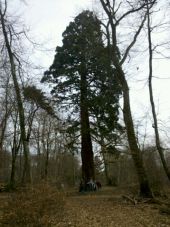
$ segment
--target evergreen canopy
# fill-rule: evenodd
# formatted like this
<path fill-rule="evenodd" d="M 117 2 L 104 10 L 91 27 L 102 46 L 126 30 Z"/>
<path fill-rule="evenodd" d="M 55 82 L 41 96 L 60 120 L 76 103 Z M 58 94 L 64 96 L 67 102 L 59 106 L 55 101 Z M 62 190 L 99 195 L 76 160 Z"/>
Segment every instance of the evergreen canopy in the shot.
<path fill-rule="evenodd" d="M 93 12 L 88 11 L 84 11 L 78 15 L 73 22 L 71 22 L 64 32 L 63 35 L 63 44 L 61 47 L 57 46 L 54 60 L 48 71 L 45 72 L 42 82 L 48 81 L 54 83 L 54 86 L 51 92 L 55 96 L 58 103 L 65 110 L 72 112 L 71 117 L 80 112 L 81 80 L 81 76 L 83 69 L 86 75 L 86 88 L 87 90 L 86 105 L 91 116 L 92 128 L 94 134 L 98 135 L 98 129 L 107 136 L 110 132 L 115 130 L 115 128 L 120 128 L 118 121 L 118 112 L 120 89 L 114 77 L 112 66 L 111 68 L 108 52 L 108 47 L 105 46 L 103 40 L 103 34 L 100 21 Z"/>

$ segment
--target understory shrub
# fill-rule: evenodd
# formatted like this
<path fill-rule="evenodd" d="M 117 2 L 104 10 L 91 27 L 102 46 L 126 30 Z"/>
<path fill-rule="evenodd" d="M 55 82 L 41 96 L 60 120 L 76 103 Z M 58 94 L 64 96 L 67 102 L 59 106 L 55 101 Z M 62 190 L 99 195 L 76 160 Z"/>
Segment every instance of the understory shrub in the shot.
<path fill-rule="evenodd" d="M 56 190 L 56 188 L 52 187 L 47 184 L 41 184 L 30 188 L 26 188 L 23 192 L 23 190 L 12 194 L 12 198 L 5 207 L 3 217 L 1 221 L 3 227 L 4 226 L 33 227 L 52 226 L 53 223 L 59 221 L 63 217 L 64 203 L 65 205 L 64 194 Z"/>

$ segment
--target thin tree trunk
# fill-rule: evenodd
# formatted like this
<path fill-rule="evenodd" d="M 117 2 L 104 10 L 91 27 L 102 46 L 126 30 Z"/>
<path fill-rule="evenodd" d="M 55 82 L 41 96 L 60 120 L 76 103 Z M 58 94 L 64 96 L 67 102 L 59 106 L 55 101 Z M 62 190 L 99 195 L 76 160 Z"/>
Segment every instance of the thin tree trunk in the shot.
<path fill-rule="evenodd" d="M 47 181 L 48 173 L 49 159 L 49 145 L 48 140 L 47 138 L 46 152 L 45 166 L 45 172 L 44 170 L 45 178 Z"/>
<path fill-rule="evenodd" d="M 8 94 L 9 78 L 11 77 L 8 77 L 5 87 L 5 98 L 4 102 L 6 103 L 4 103 L 5 107 L 5 113 L 3 118 L 0 124 L 1 131 L 0 140 L 0 153 L 3 149 L 3 145 L 5 134 L 6 127 L 7 125 L 7 121 L 11 112 L 11 106 L 9 109 L 8 98 Z"/>
<path fill-rule="evenodd" d="M 43 151 L 45 156 L 45 160 L 43 172 L 43 177 L 46 181 L 47 180 L 48 174 L 49 161 L 50 149 L 51 148 L 50 143 L 50 133 L 52 125 L 52 123 L 50 120 L 48 123 L 45 115 L 43 121 L 43 126 L 42 137 Z"/>
<path fill-rule="evenodd" d="M 16 154 L 17 156 L 16 147 L 17 147 L 16 142 L 16 138 L 15 138 L 16 136 L 14 132 L 13 146 L 12 149 L 12 159 L 11 172 L 10 181 L 9 185 L 10 183 L 10 187 L 12 190 L 15 186 L 15 177 L 16 163 Z"/>
<path fill-rule="evenodd" d="M 108 169 L 108 164 L 106 160 L 104 151 L 102 151 L 103 158 L 104 168 L 106 180 L 106 184 L 109 185 L 111 185 L 111 179 L 109 178 Z"/>
<path fill-rule="evenodd" d="M 42 163 L 41 156 L 40 141 L 40 122 L 38 122 L 38 127 L 36 136 L 37 148 L 37 176 L 39 181 L 41 178 L 41 170 L 42 172 L 41 167 L 41 161 Z"/>
<path fill-rule="evenodd" d="M 16 94 L 18 110 L 19 114 L 19 119 L 21 134 L 21 138 L 23 146 L 24 156 L 25 160 L 24 161 L 24 166 L 23 170 L 22 183 L 30 183 L 31 181 L 30 163 L 29 154 L 29 147 L 28 143 L 26 139 L 25 120 L 24 110 L 22 101 L 21 94 L 18 82 L 17 77 L 15 62 L 15 58 L 11 48 L 8 36 L 6 29 L 5 23 L 4 16 L 1 10 L 0 8 L 1 23 L 4 39 L 7 50 L 10 62 L 10 68 Z"/>
<path fill-rule="evenodd" d="M 153 58 L 152 43 L 151 31 L 150 16 L 150 12 L 148 2 L 147 0 L 147 23 L 148 35 L 149 53 L 149 87 L 150 101 L 152 110 L 153 120 L 154 121 L 153 126 L 154 124 L 155 138 L 156 146 L 161 159 L 164 170 L 170 182 L 170 169 L 169 169 L 164 156 L 164 152 L 162 147 L 161 146 L 159 133 L 158 126 L 157 118 L 156 113 L 154 100 L 153 93 L 152 85 L 153 71 L 152 62 Z"/>
<path fill-rule="evenodd" d="M 106 160 L 106 156 L 105 158 L 106 154 L 106 147 L 104 143 L 104 140 L 101 134 L 101 139 L 100 143 L 101 147 L 101 153 L 103 158 L 104 170 L 105 174 L 106 182 L 107 185 L 111 185 L 111 179 L 109 178 L 108 169 L 108 164 Z"/>
<path fill-rule="evenodd" d="M 15 150 L 12 149 L 12 161 L 11 172 L 10 181 L 9 185 L 10 183 L 10 188 L 13 189 L 15 188 L 15 179 L 16 165 L 16 157 L 15 152 L 16 154 Z"/>
<path fill-rule="evenodd" d="M 20 147 L 21 141 L 21 136 L 18 142 L 18 145 L 17 142 L 17 125 L 18 117 L 18 113 L 16 113 L 16 118 L 14 124 L 14 134 L 13 139 L 12 152 L 12 156 L 11 171 L 10 181 L 9 184 L 11 189 L 14 189 L 15 187 L 15 183 L 17 182 L 15 182 L 16 166 L 16 160 L 18 152 Z"/>
<path fill-rule="evenodd" d="M 10 184 L 10 188 L 13 189 L 14 189 L 16 184 L 15 180 L 16 168 L 16 160 L 17 156 L 20 146 L 20 141 L 18 145 L 17 145 L 15 140 L 13 145 L 12 152 L 12 164 L 11 169 Z"/>

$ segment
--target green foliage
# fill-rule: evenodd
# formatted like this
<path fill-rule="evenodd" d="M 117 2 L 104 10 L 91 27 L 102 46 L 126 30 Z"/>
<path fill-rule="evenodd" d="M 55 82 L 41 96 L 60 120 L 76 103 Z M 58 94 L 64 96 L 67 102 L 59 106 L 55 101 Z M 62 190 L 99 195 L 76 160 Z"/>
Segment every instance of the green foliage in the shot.
<path fill-rule="evenodd" d="M 108 52 L 108 48 L 104 45 L 103 38 L 103 34 L 100 21 L 93 12 L 88 11 L 84 11 L 75 18 L 74 22 L 71 22 L 63 34 L 63 45 L 56 48 L 56 52 L 53 63 L 42 79 L 42 82 L 51 82 L 55 84 L 51 92 L 56 98 L 56 100 L 64 110 L 71 112 L 70 116 L 71 116 L 73 122 L 80 110 L 80 98 L 82 94 L 81 87 L 81 75 L 85 73 L 87 94 L 85 102 L 91 117 L 91 130 L 94 135 L 98 137 L 101 133 L 110 140 L 110 137 L 116 137 L 115 129 L 119 130 L 121 128 L 118 123 L 118 115 L 120 88 L 114 77 L 114 71 L 111 66 Z"/>
<path fill-rule="evenodd" d="M 49 101 L 42 91 L 34 86 L 35 85 L 31 86 L 30 85 L 25 87 L 24 86 L 24 91 L 23 91 L 25 99 L 28 101 L 33 103 L 37 105 L 37 107 L 41 107 L 40 108 L 45 110 L 45 111 L 51 115 L 54 115 L 54 112 L 51 106 L 50 105 Z"/>
<path fill-rule="evenodd" d="M 102 69 L 101 64 L 99 64 L 99 57 L 103 50 L 102 33 L 100 29 L 100 23 L 98 19 L 94 16 L 92 12 L 85 11 L 79 15 L 75 18 L 75 21 L 70 23 L 66 30 L 63 34 L 63 47 L 56 47 L 56 53 L 53 64 L 51 65 L 50 70 L 46 72 L 42 81 L 47 81 L 55 83 L 57 85 L 53 88 L 52 93 L 57 97 L 57 101 L 61 104 L 63 101 L 68 107 L 69 103 L 73 108 L 76 113 L 76 107 L 79 111 L 80 96 L 80 76 L 82 73 L 82 64 L 84 63 L 86 66 L 85 70 L 87 78 L 89 85 L 88 87 L 90 91 L 90 82 L 92 83 L 98 75 Z"/>

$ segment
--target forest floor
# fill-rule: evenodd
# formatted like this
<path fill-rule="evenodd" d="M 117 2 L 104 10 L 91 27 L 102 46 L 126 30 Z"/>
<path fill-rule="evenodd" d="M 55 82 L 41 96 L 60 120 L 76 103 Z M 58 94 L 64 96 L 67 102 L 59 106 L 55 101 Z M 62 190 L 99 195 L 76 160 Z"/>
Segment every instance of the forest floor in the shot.
<path fill-rule="evenodd" d="M 128 200 L 122 197 L 122 192 L 117 188 L 112 188 L 106 187 L 100 191 L 88 194 L 82 194 L 77 195 L 76 193 L 72 195 L 67 197 L 66 204 L 66 215 L 64 215 L 64 219 L 59 223 L 55 226 L 60 226 L 67 227 L 65 226 L 78 227 L 126 227 L 162 227 L 166 227 L 170 226 L 170 215 L 164 215 L 160 213 L 160 204 L 149 204 L 145 202 L 148 200 L 144 200 L 138 203 L 136 200 L 133 205 L 133 200 Z"/>
<path fill-rule="evenodd" d="M 117 188 L 105 187 L 100 190 L 100 191 L 88 193 L 78 193 L 74 191 L 66 191 L 64 197 L 58 194 L 61 198 L 56 200 L 56 195 L 52 195 L 45 199 L 48 200 L 48 204 L 44 203 L 41 197 L 38 200 L 38 193 L 35 197 L 31 205 L 30 198 L 27 198 L 29 202 L 20 201 L 26 197 L 23 197 L 17 200 L 18 206 L 14 202 L 15 192 L 11 198 L 11 194 L 0 193 L 0 226 L 12 226 L 10 227 L 19 226 L 37 227 L 39 226 L 46 227 L 44 226 L 59 227 L 130 227 L 170 227 L 170 215 L 161 212 L 162 203 L 151 203 L 147 200 L 142 200 L 138 202 L 131 197 L 122 197 L 123 192 Z M 43 203 L 44 210 L 40 209 L 39 204 Z M 43 198 L 45 194 L 41 193 Z M 169 201 L 167 197 L 165 201 Z M 18 205 L 21 203 L 26 205 Z M 25 221 L 23 218 L 25 215 Z M 24 209 L 26 210 L 24 214 Z M 41 212 L 39 217 L 40 210 Z M 52 198 L 50 202 L 49 201 Z"/>

